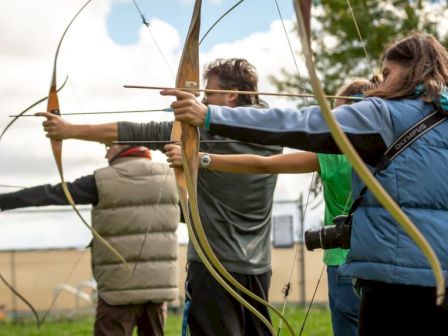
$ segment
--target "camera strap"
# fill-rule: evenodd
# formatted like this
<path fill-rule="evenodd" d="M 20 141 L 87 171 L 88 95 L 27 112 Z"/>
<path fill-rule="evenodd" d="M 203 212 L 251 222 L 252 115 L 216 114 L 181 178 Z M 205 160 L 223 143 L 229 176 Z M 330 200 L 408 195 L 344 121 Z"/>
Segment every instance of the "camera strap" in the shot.
<path fill-rule="evenodd" d="M 423 118 L 404 132 L 389 146 L 376 166 L 373 174 L 375 177 L 378 173 L 387 168 L 391 161 L 394 159 L 420 137 L 447 119 L 448 116 L 442 113 L 437 108 L 434 112 Z M 364 186 L 358 197 L 353 203 L 349 211 L 348 216 L 352 215 L 355 210 L 359 207 L 368 188 Z"/>

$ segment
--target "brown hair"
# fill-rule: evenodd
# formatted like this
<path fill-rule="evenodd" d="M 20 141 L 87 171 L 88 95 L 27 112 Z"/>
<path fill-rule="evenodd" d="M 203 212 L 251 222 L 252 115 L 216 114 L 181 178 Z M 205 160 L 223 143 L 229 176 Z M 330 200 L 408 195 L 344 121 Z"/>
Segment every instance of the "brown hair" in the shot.
<path fill-rule="evenodd" d="M 229 59 L 218 59 L 213 62 L 208 64 L 205 68 L 203 77 L 205 81 L 212 76 L 216 76 L 219 80 L 219 84 L 222 89 L 226 90 L 257 91 L 258 87 L 258 78 L 255 67 L 246 60 L 237 58 L 231 58 Z M 258 95 L 238 95 L 236 103 L 237 106 L 250 105 L 259 105 L 259 99 Z"/>
<path fill-rule="evenodd" d="M 367 91 L 372 90 L 378 87 L 381 82 L 381 76 L 375 74 L 370 80 L 366 79 L 356 79 L 344 85 L 338 89 L 336 95 L 341 96 L 352 96 L 358 94 L 362 94 Z"/>
<path fill-rule="evenodd" d="M 381 62 L 389 61 L 400 65 L 403 69 L 402 79 L 400 85 L 389 85 L 386 80 L 376 89 L 366 92 L 367 95 L 391 99 L 396 98 L 414 96 L 417 85 L 424 84 L 425 90 L 421 95 L 425 102 L 439 101 L 441 91 L 448 81 L 448 53 L 444 47 L 431 35 L 417 32 L 413 32 L 403 39 L 392 44 L 386 49 L 381 58 Z"/>

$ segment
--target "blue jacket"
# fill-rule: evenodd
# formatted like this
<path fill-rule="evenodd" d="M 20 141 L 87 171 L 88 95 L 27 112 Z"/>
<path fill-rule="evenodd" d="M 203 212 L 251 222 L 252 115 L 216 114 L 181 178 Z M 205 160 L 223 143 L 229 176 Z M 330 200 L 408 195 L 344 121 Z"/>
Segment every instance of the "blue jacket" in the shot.
<path fill-rule="evenodd" d="M 381 183 L 423 234 L 435 251 L 441 262 L 445 277 L 448 275 L 448 184 L 443 180 L 448 174 L 448 122 L 444 122 L 423 136 L 398 156 L 387 169 L 379 174 L 378 178 Z M 401 284 L 428 286 L 435 286 L 435 280 L 432 271 L 425 257 L 415 244 L 368 191 L 361 207 L 356 211 L 353 222 L 350 251 L 346 264 L 339 268 L 343 274 L 364 279 Z M 211 119 L 210 132 L 247 141 L 268 144 L 276 144 L 310 151 L 328 153 L 339 153 L 338 149 L 334 142 L 318 107 L 310 107 L 299 111 L 292 109 L 271 109 L 259 110 L 248 108 L 240 108 L 232 109 L 224 107 L 210 106 L 209 111 Z M 332 112 L 365 162 L 373 167 L 392 141 L 423 117 L 433 111 L 433 107 L 418 99 L 386 100 L 375 98 L 369 98 L 359 103 L 341 106 Z M 353 196 L 358 195 L 363 183 L 354 175 L 353 180 Z"/>
<path fill-rule="evenodd" d="M 448 185 L 443 182 L 448 169 L 448 122 L 444 122 L 420 138 L 411 146 L 394 159 L 389 167 L 376 176 L 380 182 L 423 234 L 435 251 L 441 262 L 446 278 L 448 267 Z M 351 239 L 351 248 L 346 264 L 339 269 L 344 274 L 364 279 L 401 284 L 429 286 L 435 286 L 434 276 L 425 257 L 412 240 L 369 192 L 354 216 Z M 411 126 L 433 111 L 433 107 L 418 100 L 385 101 L 391 117 L 393 137 L 397 138 Z M 358 195 L 363 183 L 356 175 L 353 180 L 353 194 Z"/>

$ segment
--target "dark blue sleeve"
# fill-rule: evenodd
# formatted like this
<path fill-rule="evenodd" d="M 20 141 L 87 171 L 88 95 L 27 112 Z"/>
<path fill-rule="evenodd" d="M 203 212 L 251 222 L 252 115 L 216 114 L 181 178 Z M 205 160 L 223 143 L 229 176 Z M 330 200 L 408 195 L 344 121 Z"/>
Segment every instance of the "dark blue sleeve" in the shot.
<path fill-rule="evenodd" d="M 2 211 L 26 207 L 56 205 L 68 205 L 68 202 L 63 191 L 61 184 L 53 185 L 48 184 L 24 189 L 12 193 L 0 194 L 0 208 Z M 89 204 L 96 205 L 98 202 L 98 193 L 94 175 L 89 175 L 77 179 L 72 182 L 67 182 L 68 188 L 76 204 Z"/>

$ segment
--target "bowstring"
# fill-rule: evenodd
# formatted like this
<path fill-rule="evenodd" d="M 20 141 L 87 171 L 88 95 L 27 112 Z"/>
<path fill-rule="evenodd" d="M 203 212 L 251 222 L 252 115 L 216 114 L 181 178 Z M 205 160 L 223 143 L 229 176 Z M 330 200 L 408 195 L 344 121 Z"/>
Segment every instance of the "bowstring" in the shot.
<path fill-rule="evenodd" d="M 79 107 L 79 110 L 81 111 L 85 111 L 83 104 L 82 104 L 77 90 L 74 84 L 74 83 L 70 77 L 69 82 L 69 84 L 73 95 L 76 103 Z M 79 114 L 82 114 L 83 112 L 79 112 Z M 59 114 L 62 115 L 62 114 L 63 113 Z"/>
<path fill-rule="evenodd" d="M 282 14 L 277 0 L 274 0 L 275 6 L 281 22 L 282 26 L 293 61 L 298 77 L 298 83 L 299 91 L 304 92 L 303 83 L 303 77 L 301 76 L 299 68 L 286 27 L 284 21 L 283 15 Z M 299 248 L 300 243 L 295 246 L 293 258 L 289 276 L 288 281 L 284 286 L 282 291 L 284 295 L 281 313 L 284 315 L 286 310 L 287 302 L 288 304 L 289 294 L 291 293 L 292 279 L 294 273 L 295 265 L 297 260 Z M 308 208 L 313 181 L 315 177 L 315 171 L 312 174 L 311 180 L 308 191 L 307 197 L 303 214 L 303 219 L 302 226 L 304 221 Z M 277 334 L 280 335 L 283 326 L 282 319 L 279 322 Z M 309 104 L 309 100 L 306 96 L 305 99 L 306 103 Z M 299 237 L 300 240 L 304 238 Z"/>
<path fill-rule="evenodd" d="M 315 297 L 323 275 L 325 268 L 326 270 L 326 265 L 324 264 L 321 271 L 317 284 L 315 288 L 309 305 L 308 306 L 304 319 L 299 332 L 299 336 L 301 336 L 304 330 L 306 322 L 310 312 L 312 306 L 314 302 Z"/>
<path fill-rule="evenodd" d="M 299 92 L 305 92 L 303 85 L 303 78 L 300 73 L 299 67 L 295 56 L 289 36 L 284 21 L 278 2 L 278 0 L 274 0 L 276 7 L 282 26 L 288 45 L 297 73 L 298 77 L 298 82 Z M 306 98 L 305 96 L 305 100 L 308 105 L 309 103 L 307 96 Z"/>
<path fill-rule="evenodd" d="M 130 280 L 134 277 L 135 273 L 136 273 L 138 264 L 143 252 L 151 226 L 147 225 L 144 235 L 144 238 L 141 246 L 139 252 L 138 257 L 135 264 L 129 279 Z M 159 190 L 156 201 L 155 208 L 158 208 L 160 202 L 162 198 L 163 192 L 167 183 L 169 179 L 168 178 L 170 174 L 171 171 L 172 170 L 168 168 L 166 174 L 165 174 L 163 182 Z"/>
<path fill-rule="evenodd" d="M 355 14 L 351 5 L 351 4 L 350 0 L 346 0 L 352 19 L 357 32 L 358 38 L 361 43 L 367 62 L 367 65 L 373 77 L 371 78 L 375 77 L 374 71 L 372 65 L 371 66 L 372 63 L 366 48 L 366 43 L 361 33 Z"/>
<path fill-rule="evenodd" d="M 42 326 L 46 319 L 48 317 L 56 303 L 59 297 L 63 290 L 62 287 L 54 296 L 52 301 L 49 306 L 40 320 L 40 326 Z M 64 280 L 63 284 L 64 284 L 68 283 L 75 271 L 75 270 L 80 263 L 88 248 L 84 248 L 67 276 Z"/>
<path fill-rule="evenodd" d="M 206 32 L 200 40 L 199 43 L 200 46 L 201 44 L 206 37 L 217 24 L 226 16 L 243 2 L 244 2 L 244 0 L 240 0 L 236 3 L 223 14 L 216 20 Z"/>
<path fill-rule="evenodd" d="M 299 336 L 301 336 L 304 330 L 306 322 L 308 318 L 312 305 L 313 305 L 316 294 L 321 281 L 321 279 L 325 270 L 327 265 L 324 262 L 324 264 L 319 277 L 311 299 L 309 304 L 303 321 L 300 329 Z M 344 208 L 341 214 L 348 214 L 348 211 L 353 201 L 352 198 L 352 192 L 350 191 L 349 195 L 348 195 L 345 203 Z"/>
<path fill-rule="evenodd" d="M 150 23 L 146 18 L 136 0 L 133 0 L 134 7 L 135 7 L 139 14 L 142 20 L 142 24 L 146 26 L 147 30 L 157 49 L 160 55 L 171 75 L 174 80 L 175 77 L 174 73 L 167 59 L 160 46 L 151 29 L 150 28 Z"/>
<path fill-rule="evenodd" d="M 360 42 L 365 55 L 368 67 L 373 77 L 375 76 L 371 60 L 367 51 L 366 43 L 362 35 L 354 12 L 351 4 L 350 0 L 346 0 L 348 8 L 350 13 Z M 304 318 L 299 334 L 299 336 L 302 335 L 306 322 L 318 288 L 324 271 L 326 267 L 325 263 L 321 272 L 316 286 L 311 300 Z M 350 191 L 345 204 L 342 214 L 347 214 L 352 202 L 352 192 Z"/>
<path fill-rule="evenodd" d="M 299 243 L 295 246 L 294 250 L 294 254 L 289 276 L 288 281 L 284 286 L 282 292 L 284 293 L 283 300 L 282 310 L 281 311 L 283 316 L 285 314 L 286 308 L 291 291 L 293 274 L 294 274 L 295 265 L 297 260 L 299 248 L 300 240 L 304 238 L 299 236 Z M 313 180 L 315 179 L 315 172 L 313 172 L 312 175 L 308 191 L 302 218 L 303 218 L 301 225 L 304 225 L 304 222 L 308 208 L 312 188 L 313 184 Z M 279 322 L 278 331 L 277 333 L 279 336 L 282 328 L 282 319 Z"/>

